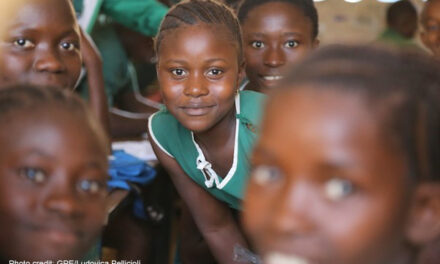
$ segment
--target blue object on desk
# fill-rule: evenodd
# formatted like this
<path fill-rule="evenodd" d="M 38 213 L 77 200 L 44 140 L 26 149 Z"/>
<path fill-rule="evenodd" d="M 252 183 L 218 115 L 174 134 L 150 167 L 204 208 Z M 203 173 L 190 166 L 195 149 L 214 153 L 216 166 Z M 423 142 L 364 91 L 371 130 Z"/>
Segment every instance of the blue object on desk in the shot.
<path fill-rule="evenodd" d="M 114 150 L 110 159 L 109 175 L 111 179 L 108 182 L 108 186 L 111 190 L 117 188 L 132 191 L 133 189 L 133 184 L 143 186 L 151 182 L 156 176 L 156 171 L 144 161 L 134 156 L 129 154 L 122 150 Z M 142 199 L 138 192 L 134 202 L 133 211 L 136 216 L 142 219 L 147 219 L 148 217 L 145 212 Z"/>

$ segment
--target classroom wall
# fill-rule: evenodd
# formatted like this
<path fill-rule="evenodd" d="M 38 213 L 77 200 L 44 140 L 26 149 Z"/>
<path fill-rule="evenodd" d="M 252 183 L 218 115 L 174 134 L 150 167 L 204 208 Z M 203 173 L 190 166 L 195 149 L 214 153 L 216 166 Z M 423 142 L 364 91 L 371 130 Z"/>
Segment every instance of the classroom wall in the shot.
<path fill-rule="evenodd" d="M 386 9 L 389 4 L 379 2 L 375 0 L 364 0 L 358 3 L 349 3 L 342 0 L 328 0 L 315 3 L 318 10 L 320 22 L 320 33 L 319 38 L 322 44 L 339 43 L 346 43 L 373 42 L 385 27 L 385 19 Z M 423 5 L 423 0 L 412 0 L 414 4 L 420 12 Z"/>

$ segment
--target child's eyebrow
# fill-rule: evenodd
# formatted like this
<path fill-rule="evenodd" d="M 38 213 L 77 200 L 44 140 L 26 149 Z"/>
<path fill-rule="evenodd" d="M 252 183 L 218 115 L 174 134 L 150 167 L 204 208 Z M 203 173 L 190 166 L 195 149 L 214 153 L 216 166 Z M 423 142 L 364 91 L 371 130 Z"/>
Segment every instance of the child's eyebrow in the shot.
<path fill-rule="evenodd" d="M 275 155 L 274 155 L 269 151 L 265 148 L 260 146 L 256 146 L 254 150 L 254 155 L 251 157 L 258 155 L 258 159 L 262 159 L 268 162 L 274 161 L 275 159 Z M 253 157 L 252 160 L 254 159 Z"/>
<path fill-rule="evenodd" d="M 186 64 L 187 62 L 183 60 L 169 59 L 170 60 L 166 60 L 164 63 L 166 64 L 171 63 L 182 64 Z"/>
<path fill-rule="evenodd" d="M 39 34 L 40 31 L 38 27 L 28 26 L 30 25 L 24 25 L 19 23 L 15 23 L 17 24 L 14 24 L 8 28 L 8 31 L 14 33 L 20 33 L 35 34 Z M 68 28 L 70 29 L 64 31 L 60 34 L 61 38 L 63 38 L 70 35 L 74 35 L 79 37 L 79 32 L 76 31 L 75 28 Z"/>
<path fill-rule="evenodd" d="M 53 156 L 38 149 L 29 149 L 31 150 L 26 150 L 27 155 L 30 156 L 39 156 L 44 158 L 49 159 L 53 158 Z"/>
<path fill-rule="evenodd" d="M 264 37 L 265 34 L 258 32 L 252 32 L 247 35 L 250 35 L 253 37 L 257 37 L 260 38 Z"/>
<path fill-rule="evenodd" d="M 97 161 L 99 160 L 94 161 L 96 160 L 92 161 L 91 161 L 87 163 L 86 162 L 85 168 L 92 169 L 105 169 L 105 166 L 102 165 L 102 162 Z"/>
<path fill-rule="evenodd" d="M 289 36 L 298 37 L 302 37 L 303 35 L 303 34 L 295 32 L 287 32 L 282 34 L 284 35 L 282 36 L 286 36 L 291 37 Z"/>
<path fill-rule="evenodd" d="M 228 62 L 224 59 L 222 58 L 212 58 L 207 60 L 206 59 L 206 63 L 211 63 L 220 61 L 224 62 Z"/>

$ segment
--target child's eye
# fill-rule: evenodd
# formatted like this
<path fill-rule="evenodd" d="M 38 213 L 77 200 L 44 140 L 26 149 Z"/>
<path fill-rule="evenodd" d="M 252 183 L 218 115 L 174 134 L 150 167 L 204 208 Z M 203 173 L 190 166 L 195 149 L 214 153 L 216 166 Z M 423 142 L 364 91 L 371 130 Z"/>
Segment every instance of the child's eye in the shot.
<path fill-rule="evenodd" d="M 208 71 L 207 75 L 210 76 L 217 76 L 223 73 L 223 71 L 219 69 L 212 69 Z"/>
<path fill-rule="evenodd" d="M 325 194 L 330 200 L 337 201 L 342 199 L 346 197 L 351 194 L 354 190 L 354 187 L 352 182 L 348 180 L 339 178 L 333 178 L 326 182 L 324 189 L 325 187 Z"/>
<path fill-rule="evenodd" d="M 177 76 L 181 77 L 186 75 L 186 74 L 185 70 L 181 69 L 174 69 L 170 71 L 172 72 L 171 73 L 175 75 L 176 76 Z"/>
<path fill-rule="evenodd" d="M 22 39 L 18 39 L 14 41 L 14 45 L 17 46 L 22 47 L 20 48 L 24 48 L 26 49 L 35 47 L 35 44 L 31 41 L 27 39 L 21 38 Z"/>
<path fill-rule="evenodd" d="M 101 182 L 94 180 L 81 180 L 78 184 L 78 188 L 82 191 L 91 194 L 96 194 L 100 192 L 104 189 L 104 184 L 101 183 Z"/>
<path fill-rule="evenodd" d="M 277 181 L 281 176 L 281 174 L 278 168 L 271 166 L 261 165 L 256 167 L 255 167 L 252 174 L 252 180 L 256 183 L 260 185 L 265 185 L 271 182 Z"/>
<path fill-rule="evenodd" d="M 19 173 L 24 177 L 29 180 L 36 183 L 41 183 L 45 181 L 47 177 L 46 173 L 41 169 L 37 168 L 27 167 L 23 168 L 21 168 Z"/>
<path fill-rule="evenodd" d="M 62 42 L 60 45 L 60 46 L 63 50 L 70 51 L 74 50 L 76 48 L 75 44 L 67 42 Z"/>
<path fill-rule="evenodd" d="M 298 42 L 298 41 L 291 40 L 286 42 L 285 42 L 284 46 L 287 48 L 293 48 L 297 47 L 299 43 Z"/>
<path fill-rule="evenodd" d="M 430 25 L 426 27 L 426 31 L 431 32 L 433 32 L 440 31 L 440 25 Z"/>
<path fill-rule="evenodd" d="M 252 47 L 253 47 L 257 49 L 263 48 L 264 47 L 264 43 L 260 41 L 254 41 L 251 43 Z"/>

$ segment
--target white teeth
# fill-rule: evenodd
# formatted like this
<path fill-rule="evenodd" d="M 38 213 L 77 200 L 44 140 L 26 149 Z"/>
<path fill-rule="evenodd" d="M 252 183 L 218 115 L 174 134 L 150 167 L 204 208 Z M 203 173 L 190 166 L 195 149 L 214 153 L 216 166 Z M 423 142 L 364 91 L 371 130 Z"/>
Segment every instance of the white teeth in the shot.
<path fill-rule="evenodd" d="M 267 264 L 308 264 L 308 261 L 304 259 L 297 256 L 284 254 L 282 253 L 271 253 L 267 255 L 266 255 L 264 263 Z"/>
<path fill-rule="evenodd" d="M 279 80 L 283 78 L 283 76 L 263 76 L 263 79 L 270 81 L 274 81 Z"/>

